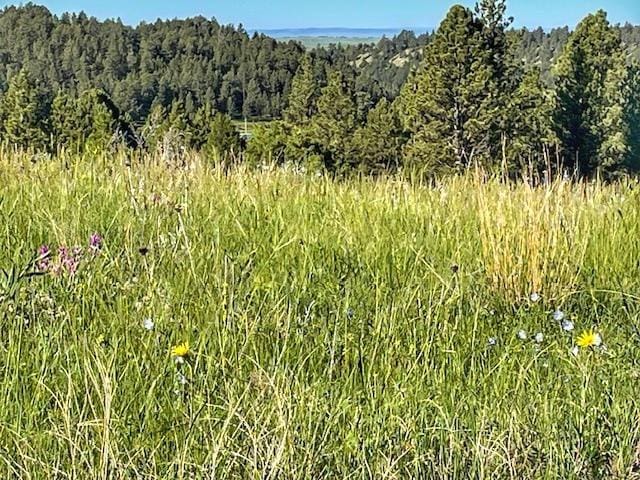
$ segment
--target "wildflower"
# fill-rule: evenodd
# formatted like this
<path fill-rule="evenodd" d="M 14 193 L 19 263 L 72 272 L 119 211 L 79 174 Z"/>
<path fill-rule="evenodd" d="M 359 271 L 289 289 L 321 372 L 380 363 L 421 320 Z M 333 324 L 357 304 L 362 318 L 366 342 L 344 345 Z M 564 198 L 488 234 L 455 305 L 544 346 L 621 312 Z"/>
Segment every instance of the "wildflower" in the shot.
<path fill-rule="evenodd" d="M 579 348 L 578 346 L 574 346 L 571 350 L 570 353 L 575 357 L 577 357 L 579 353 Z"/>
<path fill-rule="evenodd" d="M 90 236 L 89 243 L 89 248 L 94 255 L 98 254 L 101 249 L 102 249 L 103 239 L 98 233 L 94 233 Z"/>
<path fill-rule="evenodd" d="M 181 344 L 174 346 L 171 350 L 171 354 L 175 359 L 176 363 L 184 363 L 185 358 L 190 354 L 190 346 L 188 341 Z"/>
<path fill-rule="evenodd" d="M 564 320 L 565 319 L 565 315 L 564 312 L 559 309 L 558 309 L 553 313 L 553 317 L 555 321 L 560 322 Z"/>
<path fill-rule="evenodd" d="M 36 267 L 39 272 L 45 272 L 49 271 L 50 267 L 50 257 L 51 253 L 50 249 L 47 245 L 43 245 L 38 248 L 37 254 L 38 252 L 38 260 L 36 264 Z"/>
<path fill-rule="evenodd" d="M 488 340 L 488 344 L 491 348 L 492 347 L 497 345 L 497 338 L 493 337 L 490 337 Z"/>
<path fill-rule="evenodd" d="M 523 330 L 520 330 L 517 335 L 519 339 L 524 341 L 527 340 L 528 336 L 527 332 Z"/>
<path fill-rule="evenodd" d="M 143 326 L 146 330 L 150 331 L 154 330 L 155 325 L 154 321 L 150 318 L 145 318 L 143 322 Z"/>
<path fill-rule="evenodd" d="M 533 303 L 537 303 L 541 298 L 541 297 L 537 292 L 533 292 L 530 297 L 530 299 Z"/>
<path fill-rule="evenodd" d="M 76 274 L 79 267 L 82 256 L 82 248 L 77 246 L 70 250 L 70 249 L 65 246 L 61 246 L 58 250 L 58 261 L 54 268 L 53 273 L 59 275 L 65 272 L 72 277 Z"/>
<path fill-rule="evenodd" d="M 590 330 L 582 333 L 577 341 L 577 345 L 582 348 L 598 347 L 602 345 L 602 339 L 600 334 L 596 333 L 592 330 Z"/>
<path fill-rule="evenodd" d="M 544 340 L 544 334 L 541 332 L 540 332 L 535 335 L 535 342 L 539 344 L 541 344 Z"/>
<path fill-rule="evenodd" d="M 177 382 L 181 385 L 183 386 L 187 384 L 187 380 L 184 374 L 180 373 L 178 373 L 177 376 Z"/>
<path fill-rule="evenodd" d="M 573 331 L 575 328 L 574 322 L 564 319 L 561 324 L 563 330 L 569 332 Z"/>

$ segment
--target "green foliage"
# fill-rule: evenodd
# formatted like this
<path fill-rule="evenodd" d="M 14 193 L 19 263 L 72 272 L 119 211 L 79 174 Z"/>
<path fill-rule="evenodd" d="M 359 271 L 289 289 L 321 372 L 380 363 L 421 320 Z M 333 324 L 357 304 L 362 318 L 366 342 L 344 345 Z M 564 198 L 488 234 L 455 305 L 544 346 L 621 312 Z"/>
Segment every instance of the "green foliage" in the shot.
<path fill-rule="evenodd" d="M 549 148 L 555 142 L 551 124 L 552 104 L 550 97 L 542 82 L 540 70 L 534 67 L 524 74 L 521 81 L 516 90 L 508 100 L 507 107 L 509 127 L 504 145 L 504 154 L 508 171 L 517 174 L 529 166 L 538 171 L 542 168 L 548 168 Z"/>
<path fill-rule="evenodd" d="M 492 93 L 498 89 L 490 52 L 486 47 L 483 24 L 475 18 L 470 10 L 456 5 L 449 12 L 436 33 L 432 42 L 427 48 L 422 66 L 404 87 L 399 101 L 404 127 L 411 136 L 405 150 L 406 160 L 410 167 L 433 173 L 465 168 L 475 161 L 485 163 L 490 160 L 491 147 L 489 139 L 495 126 L 497 110 Z"/>
<path fill-rule="evenodd" d="M 215 114 L 210 126 L 210 129 L 204 149 L 210 158 L 220 159 L 224 161 L 231 160 L 240 153 L 241 142 L 240 137 L 230 116 L 219 112 Z"/>
<path fill-rule="evenodd" d="M 316 148 L 323 167 L 332 172 L 342 174 L 346 173 L 355 166 L 356 160 L 354 155 L 352 138 L 357 126 L 357 114 L 353 91 L 341 72 L 335 71 L 329 75 L 328 83 L 322 90 L 317 102 L 317 113 L 312 117 L 309 127 L 309 135 Z"/>
<path fill-rule="evenodd" d="M 51 109 L 51 126 L 53 138 L 58 145 L 63 145 L 77 151 L 85 151 L 89 153 L 96 153 L 106 150 L 120 142 L 118 124 L 120 115 L 106 93 L 96 89 L 83 92 L 77 99 L 64 92 L 60 92 L 53 101 Z"/>
<path fill-rule="evenodd" d="M 634 109 L 630 86 L 630 75 L 619 35 L 609 24 L 605 12 L 600 12 L 587 16 L 570 36 L 569 41 L 557 64 L 555 124 L 556 131 L 564 150 L 564 160 L 570 166 L 587 175 L 599 172 L 607 176 L 614 175 L 630 166 L 629 114 Z"/>
<path fill-rule="evenodd" d="M 248 163 L 255 166 L 261 163 L 282 165 L 286 161 L 286 157 L 285 153 L 290 140 L 290 130 L 285 122 L 281 121 L 274 121 L 267 124 L 257 124 L 252 128 L 251 137 L 248 142 L 244 153 Z"/>
<path fill-rule="evenodd" d="M 44 104 L 36 87 L 29 79 L 25 70 L 21 71 L 10 79 L 7 91 L 2 98 L 0 104 L 0 137 L 10 144 L 25 148 L 39 149 L 44 147 L 47 141 L 46 124 L 46 113 L 44 109 Z"/>
<path fill-rule="evenodd" d="M 319 93 L 319 87 L 316 81 L 311 60 L 307 55 L 302 60 L 299 68 L 292 82 L 292 86 L 288 98 L 288 104 L 283 116 L 284 120 L 291 125 L 305 125 L 316 112 L 316 104 Z"/>
<path fill-rule="evenodd" d="M 402 149 L 404 141 L 401 122 L 399 116 L 394 107 L 389 101 L 384 98 L 368 113 L 366 123 L 357 130 L 354 136 L 354 151 L 358 160 L 357 169 L 368 174 L 377 174 L 396 170 L 402 164 Z"/>

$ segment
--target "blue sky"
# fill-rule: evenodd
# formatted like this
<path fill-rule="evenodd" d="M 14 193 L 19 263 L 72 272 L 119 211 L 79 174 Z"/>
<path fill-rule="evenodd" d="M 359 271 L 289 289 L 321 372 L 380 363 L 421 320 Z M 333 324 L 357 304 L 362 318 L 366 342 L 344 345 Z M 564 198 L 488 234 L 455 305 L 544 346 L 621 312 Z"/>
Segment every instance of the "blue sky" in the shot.
<path fill-rule="evenodd" d="M 82 10 L 101 19 L 119 17 L 126 23 L 135 24 L 142 20 L 154 20 L 158 18 L 179 18 L 201 14 L 207 17 L 214 17 L 222 23 L 242 23 L 248 29 L 290 28 L 311 27 L 391 28 L 400 27 L 436 27 L 452 3 L 460 3 L 471 6 L 475 1 L 429 0 L 177 0 L 168 1 L 132 0 L 89 1 L 85 0 L 36 0 L 33 2 L 43 4 L 56 13 Z M 640 24 L 640 0 L 510 0 L 509 4 L 509 15 L 516 17 L 516 25 L 532 27 L 538 26 L 551 27 L 565 25 L 573 26 L 586 14 L 601 8 L 606 10 L 613 22 Z M 10 1 L 0 1 L 3 6 L 17 3 Z"/>

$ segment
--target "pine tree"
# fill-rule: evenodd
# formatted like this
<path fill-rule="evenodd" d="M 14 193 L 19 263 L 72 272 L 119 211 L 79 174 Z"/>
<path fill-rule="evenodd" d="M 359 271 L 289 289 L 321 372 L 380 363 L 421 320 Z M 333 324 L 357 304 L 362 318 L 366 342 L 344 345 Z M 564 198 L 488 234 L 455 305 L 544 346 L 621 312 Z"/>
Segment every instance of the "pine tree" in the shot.
<path fill-rule="evenodd" d="M 204 149 L 208 157 L 218 159 L 227 162 L 232 159 L 240 152 L 241 144 L 240 137 L 236 129 L 230 116 L 219 112 L 215 114 L 214 118 L 211 124 L 210 131 Z"/>
<path fill-rule="evenodd" d="M 520 83 L 508 102 L 509 122 L 510 127 L 505 138 L 503 155 L 508 163 L 506 167 L 512 173 L 517 173 L 530 166 L 537 172 L 547 167 L 545 163 L 550 145 L 554 143 L 554 138 L 551 123 L 551 103 L 542 81 L 539 68 L 533 68 L 525 73 Z"/>
<path fill-rule="evenodd" d="M 385 171 L 393 170 L 400 166 L 403 145 L 404 141 L 401 124 L 393 105 L 386 98 L 382 98 L 375 107 L 368 112 L 366 124 L 357 130 L 354 136 L 354 149 L 357 153 L 358 163 L 358 169 L 366 173 L 381 173 Z"/>
<path fill-rule="evenodd" d="M 196 111 L 193 122 L 193 131 L 192 142 L 194 147 L 198 149 L 202 148 L 206 143 L 210 133 L 212 124 L 215 118 L 216 113 L 215 109 L 211 103 L 207 103 Z"/>
<path fill-rule="evenodd" d="M 312 118 L 309 127 L 309 134 L 316 148 L 323 167 L 330 171 L 342 174 L 351 169 L 356 162 L 353 153 L 353 146 L 352 137 L 357 126 L 357 113 L 352 90 L 340 71 L 332 71 L 329 76 L 327 86 L 323 88 L 317 102 L 317 112 Z"/>
<path fill-rule="evenodd" d="M 36 88 L 28 77 L 25 70 L 21 70 L 17 75 L 13 76 L 9 82 L 8 88 L 0 103 L 1 132 L 0 136 L 10 144 L 24 148 L 44 149 L 47 141 L 45 106 Z"/>
<path fill-rule="evenodd" d="M 498 110 L 493 93 L 498 89 L 491 60 L 491 51 L 487 50 L 482 22 L 476 19 L 471 11 L 461 6 L 454 6 L 441 24 L 431 44 L 427 47 L 422 65 L 404 87 L 399 100 L 404 129 L 411 135 L 405 150 L 405 156 L 409 166 L 428 172 L 444 171 L 464 168 L 476 161 L 488 164 L 492 159 L 491 137 L 495 127 L 495 120 Z"/>
<path fill-rule="evenodd" d="M 306 124 L 316 111 L 316 103 L 318 95 L 318 85 L 315 79 L 313 66 L 309 56 L 304 56 L 292 83 L 291 89 L 288 99 L 288 105 L 283 114 L 284 120 L 293 126 Z"/>
<path fill-rule="evenodd" d="M 60 91 L 53 100 L 51 108 L 50 121 L 53 142 L 59 146 L 63 146 L 76 149 L 81 147 L 80 133 L 81 127 L 77 113 L 75 100 L 66 92 Z"/>
<path fill-rule="evenodd" d="M 83 125 L 82 137 L 84 138 L 84 150 L 90 153 L 105 152 L 116 139 L 117 133 L 117 118 L 118 113 L 111 110 L 108 105 L 108 95 L 103 91 L 96 89 L 92 89 L 83 93 L 78 100 L 77 105 L 77 110 Z"/>
<path fill-rule="evenodd" d="M 583 19 L 572 34 L 556 66 L 557 73 L 555 96 L 554 127 L 562 145 L 565 164 L 569 167 L 579 170 L 582 174 L 589 175 L 599 172 L 607 176 L 614 175 L 627 167 L 632 153 L 630 149 L 630 126 L 628 122 L 633 104 L 630 85 L 631 73 L 625 63 L 624 53 L 619 35 L 609 24 L 605 12 L 600 11 Z"/>

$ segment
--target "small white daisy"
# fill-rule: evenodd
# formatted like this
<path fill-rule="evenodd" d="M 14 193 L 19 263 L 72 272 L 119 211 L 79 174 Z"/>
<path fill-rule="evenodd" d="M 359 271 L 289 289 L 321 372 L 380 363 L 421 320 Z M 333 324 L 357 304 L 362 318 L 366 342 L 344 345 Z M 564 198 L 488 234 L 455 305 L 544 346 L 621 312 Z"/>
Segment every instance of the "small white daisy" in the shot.
<path fill-rule="evenodd" d="M 177 380 L 180 385 L 185 385 L 187 384 L 187 380 L 185 376 L 181 373 L 178 373 L 177 376 Z"/>
<path fill-rule="evenodd" d="M 536 303 L 541 299 L 540 295 L 536 292 L 535 292 L 531 294 L 530 299 L 532 302 Z"/>
<path fill-rule="evenodd" d="M 574 346 L 571 350 L 571 354 L 575 357 L 577 357 L 579 353 L 579 348 L 578 346 Z"/>
<path fill-rule="evenodd" d="M 541 332 L 540 332 L 535 335 L 535 342 L 539 344 L 543 342 L 544 340 L 544 334 Z"/>
<path fill-rule="evenodd" d="M 553 313 L 553 317 L 555 321 L 560 322 L 564 320 L 565 319 L 565 315 L 564 312 L 559 309 L 558 309 Z"/>
<path fill-rule="evenodd" d="M 490 337 L 488 340 L 488 345 L 491 347 L 495 346 L 497 343 L 497 338 L 493 337 Z"/>
<path fill-rule="evenodd" d="M 523 330 L 520 330 L 518 333 L 518 338 L 521 340 L 527 340 L 528 336 L 527 332 Z"/>
<path fill-rule="evenodd" d="M 562 325 L 561 325 L 563 330 L 569 332 L 573 331 L 575 328 L 575 326 L 573 322 L 565 319 L 565 320 L 562 321 Z"/>
<path fill-rule="evenodd" d="M 150 331 L 154 330 L 155 326 L 155 325 L 154 321 L 150 318 L 145 318 L 143 322 L 143 326 L 146 330 Z"/>

